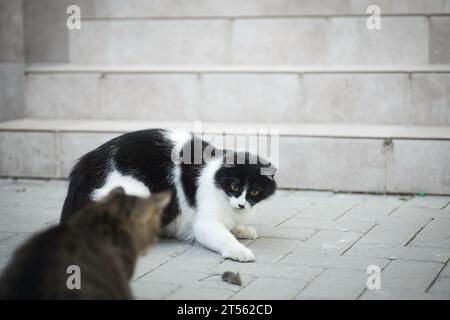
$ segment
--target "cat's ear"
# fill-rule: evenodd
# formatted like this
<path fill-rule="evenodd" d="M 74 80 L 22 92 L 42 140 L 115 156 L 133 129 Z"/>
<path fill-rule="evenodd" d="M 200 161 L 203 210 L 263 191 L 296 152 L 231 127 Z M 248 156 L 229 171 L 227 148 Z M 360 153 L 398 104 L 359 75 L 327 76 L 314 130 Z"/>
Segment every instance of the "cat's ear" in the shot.
<path fill-rule="evenodd" d="M 113 189 L 109 192 L 108 196 L 123 195 L 125 194 L 125 191 L 123 187 L 117 187 Z"/>
<path fill-rule="evenodd" d="M 270 163 L 268 167 L 262 167 L 260 170 L 261 175 L 263 175 L 267 177 L 268 179 L 273 180 L 274 180 L 274 176 L 277 171 L 277 168 L 271 164 Z"/>
<path fill-rule="evenodd" d="M 101 198 L 101 201 L 105 203 L 110 203 L 117 204 L 117 201 L 113 201 L 116 199 L 116 196 L 123 196 L 125 195 L 125 191 L 123 187 L 115 187 L 115 188 L 111 190 L 108 194 Z"/>
<path fill-rule="evenodd" d="M 172 197 L 172 193 L 168 191 L 164 191 L 166 192 L 161 192 L 154 194 L 150 197 L 150 199 L 158 209 L 160 209 L 161 212 L 165 209 L 170 202 Z"/>

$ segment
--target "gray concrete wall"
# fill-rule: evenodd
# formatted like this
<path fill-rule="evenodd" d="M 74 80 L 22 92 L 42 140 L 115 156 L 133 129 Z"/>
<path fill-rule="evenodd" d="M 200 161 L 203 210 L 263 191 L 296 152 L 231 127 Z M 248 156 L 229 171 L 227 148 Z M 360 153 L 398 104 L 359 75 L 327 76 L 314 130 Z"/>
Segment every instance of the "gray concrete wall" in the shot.
<path fill-rule="evenodd" d="M 23 95 L 24 73 L 24 67 L 23 14 L 23 5 L 22 0 L 0 0 L 0 121 L 19 118 L 23 116 Z"/>
<path fill-rule="evenodd" d="M 88 0 L 81 0 L 77 1 L 69 0 L 0 0 L 0 122 L 24 117 L 24 75 L 26 63 L 63 63 L 69 61 L 68 52 L 68 32 L 65 23 L 67 17 L 66 9 L 69 4 L 75 4 L 80 5 L 83 14 L 92 15 L 93 2 Z"/>
<path fill-rule="evenodd" d="M 440 64 L 449 62 L 448 29 L 450 18 L 439 14 L 450 13 L 450 0 L 376 0 L 382 11 L 382 29 L 374 33 L 366 29 L 366 9 L 374 1 L 364 0 L 282 0 L 278 1 L 266 0 L 150 0 L 23 0 L 25 19 L 25 54 L 27 63 L 122 64 L 219 64 L 244 65 L 248 64 L 267 65 L 407 65 Z M 72 4 L 80 6 L 83 21 L 81 30 L 67 30 L 65 23 L 67 18 L 66 7 Z"/>
<path fill-rule="evenodd" d="M 393 125 L 450 125 L 450 71 L 448 67 L 440 73 L 430 71 L 425 73 L 411 71 L 384 73 L 373 72 L 359 73 L 313 73 L 307 74 L 267 72 L 263 73 L 242 72 L 238 73 L 176 72 L 169 73 L 147 72 L 101 72 L 108 68 L 75 73 L 62 67 L 42 68 L 27 71 L 26 81 L 25 114 L 29 118 L 52 119 L 132 120 L 193 121 L 198 119 L 203 121 L 280 123 L 339 123 Z"/>
<path fill-rule="evenodd" d="M 80 6 L 82 17 L 93 15 L 93 0 L 24 0 L 24 12 L 25 20 L 24 24 L 25 30 L 25 41 L 26 45 L 25 50 L 27 63 L 64 63 L 69 61 L 69 52 L 68 43 L 69 31 L 66 26 L 66 20 L 68 16 L 66 10 L 69 5 L 76 5 Z"/>

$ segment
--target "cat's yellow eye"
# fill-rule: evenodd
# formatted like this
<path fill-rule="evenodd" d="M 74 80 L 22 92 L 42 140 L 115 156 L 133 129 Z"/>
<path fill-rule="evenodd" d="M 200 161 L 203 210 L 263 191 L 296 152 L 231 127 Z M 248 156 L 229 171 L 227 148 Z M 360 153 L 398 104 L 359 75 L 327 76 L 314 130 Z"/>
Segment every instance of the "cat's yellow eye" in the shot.
<path fill-rule="evenodd" d="M 235 184 L 234 184 L 230 186 L 230 189 L 234 192 L 238 192 L 239 190 L 239 186 L 238 186 Z"/>
<path fill-rule="evenodd" d="M 259 193 L 259 191 L 257 190 L 252 190 L 250 193 L 251 196 L 257 196 Z"/>

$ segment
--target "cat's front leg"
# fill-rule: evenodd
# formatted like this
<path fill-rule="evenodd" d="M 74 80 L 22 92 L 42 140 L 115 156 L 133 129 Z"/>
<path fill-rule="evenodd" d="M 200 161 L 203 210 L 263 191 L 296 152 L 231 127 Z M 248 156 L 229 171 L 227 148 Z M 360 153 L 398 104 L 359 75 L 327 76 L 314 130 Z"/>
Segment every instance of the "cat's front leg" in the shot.
<path fill-rule="evenodd" d="M 210 249 L 220 253 L 223 257 L 238 261 L 245 262 L 255 261 L 255 257 L 252 251 L 239 242 L 228 229 L 217 221 L 212 219 L 200 219 L 195 222 L 193 227 L 195 239 L 200 243 Z"/>
<path fill-rule="evenodd" d="M 258 235 L 256 231 L 252 226 L 238 225 L 232 231 L 232 232 L 237 238 L 242 239 L 255 239 L 259 236 Z"/>

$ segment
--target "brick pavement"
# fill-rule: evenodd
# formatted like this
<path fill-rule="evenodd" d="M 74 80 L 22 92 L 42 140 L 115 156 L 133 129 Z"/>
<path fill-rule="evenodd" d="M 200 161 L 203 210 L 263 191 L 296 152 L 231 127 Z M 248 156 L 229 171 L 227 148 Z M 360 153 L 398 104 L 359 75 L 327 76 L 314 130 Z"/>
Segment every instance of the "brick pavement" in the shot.
<path fill-rule="evenodd" d="M 245 264 L 223 259 L 218 255 L 196 244 L 183 243 L 172 239 L 163 239 L 144 257 L 140 258 L 131 286 L 138 299 L 450 299 L 450 197 L 440 196 L 427 196 L 423 197 L 390 195 L 352 194 L 310 191 L 279 191 L 275 197 L 260 207 L 255 224 L 260 238 L 244 242 L 256 255 L 256 262 Z M 32 233 L 57 222 L 68 182 L 53 180 L 22 180 L 0 179 L 0 268 L 4 267 L 17 246 Z M 242 288 L 222 282 L 219 275 L 225 271 L 239 271 L 243 281 Z M 380 279 L 380 289 L 369 289 L 366 284 L 369 275 L 366 270 L 370 266 L 377 266 L 381 272 Z"/>

